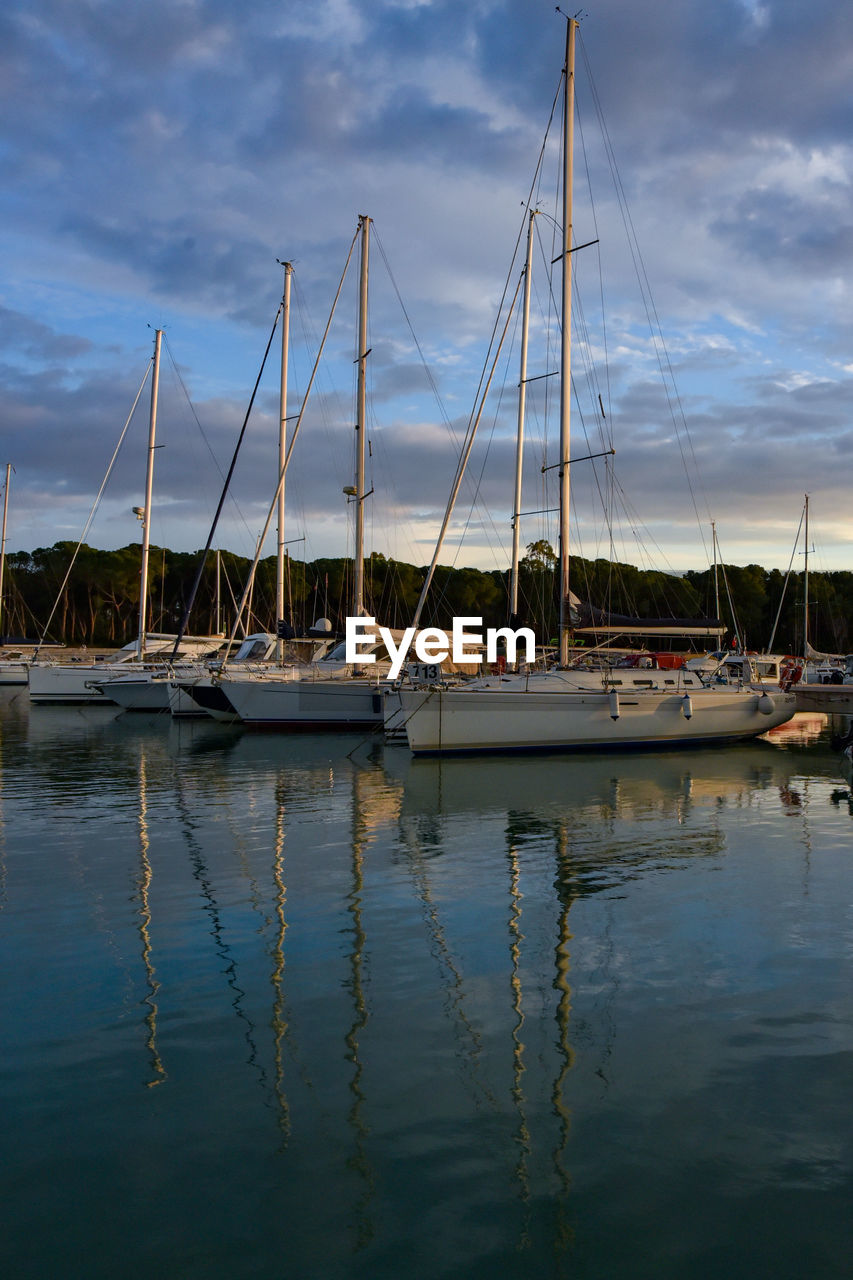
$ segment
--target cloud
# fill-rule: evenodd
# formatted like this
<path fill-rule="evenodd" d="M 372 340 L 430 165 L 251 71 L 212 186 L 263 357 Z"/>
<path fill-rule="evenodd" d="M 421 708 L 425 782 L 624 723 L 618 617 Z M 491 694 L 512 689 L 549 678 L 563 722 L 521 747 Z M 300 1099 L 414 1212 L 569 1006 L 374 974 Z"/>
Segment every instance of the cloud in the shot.
<path fill-rule="evenodd" d="M 5 441 L 16 470 L 12 544 L 46 544 L 82 525 L 150 354 L 151 324 L 165 327 L 169 345 L 155 486 L 164 540 L 184 549 L 202 544 L 281 294 L 280 257 L 295 262 L 291 404 L 303 393 L 359 213 L 371 215 L 370 429 L 376 492 L 371 502 L 375 546 L 423 560 L 445 502 L 460 437 L 472 407 L 546 122 L 559 84 L 565 28 L 551 4 L 502 0 L 336 0 L 243 6 L 212 0 L 61 4 L 56 0 L 15 0 L 0 13 L 1 364 Z M 711 7 L 664 0 L 652 9 L 603 0 L 581 25 L 577 86 L 582 135 L 576 149 L 576 239 L 599 241 L 574 259 L 584 307 L 576 311 L 577 442 L 599 433 L 599 392 L 617 442 L 615 473 L 626 494 L 625 530 L 650 518 L 660 554 L 682 566 L 710 511 L 733 531 L 727 543 L 754 558 L 758 529 L 779 534 L 778 564 L 788 556 L 783 531 L 809 488 L 837 544 L 831 553 L 847 567 L 846 492 L 840 473 L 852 436 L 849 358 L 853 10 L 828 0 L 723 1 Z M 352 519 L 340 491 L 351 475 L 356 271 L 346 282 L 288 491 L 289 510 L 317 553 L 343 553 Z M 468 521 L 467 561 L 505 563 L 509 538 L 517 347 L 506 346 L 452 536 Z M 271 497 L 277 446 L 275 344 L 222 532 L 250 549 Z M 92 542 L 119 546 L 137 536 L 130 507 L 138 503 L 144 470 L 144 405 L 120 459 Z M 556 403 L 556 380 L 531 389 L 526 507 L 538 511 L 554 501 L 541 438 Z M 538 345 L 553 305 L 540 260 L 554 257 L 544 219 L 536 265 L 531 371 L 551 373 L 555 349 Z M 608 478 L 599 466 L 574 469 L 579 532 L 598 547 L 610 536 L 591 511 Z M 595 138 L 599 105 L 608 123 L 609 155 Z M 544 204 L 557 188 L 551 170 L 538 192 Z M 612 192 L 613 158 L 628 211 Z M 536 515 L 533 533 L 547 534 L 550 516 Z"/>

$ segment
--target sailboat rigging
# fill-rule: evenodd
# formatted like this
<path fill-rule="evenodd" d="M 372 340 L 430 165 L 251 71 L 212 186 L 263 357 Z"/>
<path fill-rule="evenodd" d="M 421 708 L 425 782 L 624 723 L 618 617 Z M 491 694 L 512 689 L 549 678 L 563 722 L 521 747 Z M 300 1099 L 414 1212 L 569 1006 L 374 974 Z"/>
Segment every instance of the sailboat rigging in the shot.
<path fill-rule="evenodd" d="M 58 663 L 34 661 L 29 671 L 29 699 L 34 704 L 66 703 L 77 704 L 110 702 L 104 691 L 109 683 L 132 670 L 144 670 L 146 662 L 164 660 L 170 650 L 174 659 L 176 637 L 172 634 L 150 633 L 147 629 L 148 595 L 148 570 L 156 428 L 159 391 L 159 374 L 162 332 L 159 328 L 155 333 L 154 350 L 150 366 L 151 384 L 144 507 L 138 509 L 142 523 L 142 540 L 139 618 L 137 638 L 112 658 L 91 663 Z M 183 656 L 201 657 L 211 651 L 212 637 L 182 636 Z M 133 408 L 122 433 L 122 440 L 133 416 Z M 144 379 L 134 402 L 134 410 L 142 390 Z M 118 451 L 117 447 L 110 464 L 111 469 Z"/>
<path fill-rule="evenodd" d="M 559 492 L 559 666 L 550 670 L 481 680 L 455 687 L 400 690 L 400 705 L 410 747 L 417 755 L 462 752 L 559 750 L 574 748 L 670 745 L 701 741 L 718 742 L 756 736 L 790 719 L 795 709 L 795 695 L 781 691 L 772 695 L 748 685 L 714 687 L 699 673 L 680 670 L 624 673 L 577 671 L 569 666 L 570 637 L 573 626 L 569 555 L 570 536 L 571 384 L 572 162 L 573 157 L 576 19 L 568 17 L 563 85 L 561 313 Z"/>
<path fill-rule="evenodd" d="M 28 670 L 29 662 L 20 649 L 0 652 L 0 686 L 26 685 L 28 680 Z M 4 641 L 3 626 L 8 624 L 5 617 L 3 596 L 5 572 L 7 521 L 11 473 L 13 468 L 11 463 L 7 463 L 3 502 L 2 529 L 0 536 L 0 645 Z"/>
<path fill-rule="evenodd" d="M 376 674 L 369 678 L 347 663 L 342 644 L 306 667 L 296 667 L 258 672 L 238 672 L 223 665 L 218 685 L 239 719 L 251 726 L 269 728 L 369 728 L 383 723 L 383 704 Z M 362 214 L 359 219 L 360 262 L 358 300 L 357 394 L 355 432 L 356 454 L 354 482 L 343 490 L 355 507 L 354 569 L 351 616 L 364 615 L 364 504 L 370 493 L 366 491 L 366 404 L 367 318 L 370 232 L 371 218 Z M 293 437 L 282 465 L 275 503 L 282 488 L 293 443 Z"/>

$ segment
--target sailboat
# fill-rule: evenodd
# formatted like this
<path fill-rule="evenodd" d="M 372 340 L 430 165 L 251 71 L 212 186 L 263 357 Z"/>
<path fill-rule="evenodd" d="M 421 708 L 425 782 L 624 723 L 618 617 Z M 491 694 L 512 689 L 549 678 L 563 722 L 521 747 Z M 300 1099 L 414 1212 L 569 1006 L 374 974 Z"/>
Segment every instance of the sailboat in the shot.
<path fill-rule="evenodd" d="M 19 685 L 27 685 L 28 661 L 21 649 L 9 650 L 3 648 L 0 652 L 0 686 Z M 3 606 L 3 588 L 5 565 L 5 551 L 10 478 L 12 467 L 11 463 L 7 463 L 2 518 L 2 534 L 0 534 L 0 644 L 2 644 Z"/>
<path fill-rule="evenodd" d="M 802 681 L 796 685 L 797 711 L 849 715 L 853 710 L 853 655 L 823 653 L 814 648 L 810 641 L 809 615 L 809 496 L 806 493 L 803 515 L 804 525 L 803 616 L 803 643 L 799 669 L 802 673 Z"/>
<path fill-rule="evenodd" d="M 749 685 L 713 686 L 699 673 L 667 672 L 652 680 L 638 677 L 620 688 L 605 676 L 583 675 L 569 668 L 572 601 L 569 582 L 569 523 L 571 336 L 572 173 L 574 119 L 576 19 L 568 18 L 563 88 L 561 357 L 559 497 L 560 540 L 559 545 L 560 587 L 559 665 L 551 670 L 503 676 L 499 681 L 486 679 L 457 686 L 400 690 L 400 709 L 410 748 L 416 754 L 650 747 L 720 742 L 756 737 L 793 717 L 795 694 L 781 691 L 772 694 Z"/>
<path fill-rule="evenodd" d="M 161 667 L 134 671 L 110 680 L 102 686 L 103 694 L 125 710 L 168 713 L 177 718 L 212 715 L 210 704 L 226 712 L 225 719 L 232 720 L 236 718 L 220 694 L 210 672 L 220 667 L 223 654 L 209 656 L 208 662 L 176 662 L 171 659 Z M 279 469 L 283 467 L 286 450 L 286 417 L 292 263 L 280 262 L 284 269 L 284 290 L 279 312 L 282 324 L 281 367 L 279 407 Z M 257 669 L 276 660 L 281 665 L 283 640 L 264 631 L 247 634 L 231 661 L 235 669 Z M 284 487 L 282 483 L 278 497 L 276 617 L 282 619 L 284 615 L 285 558 L 284 529 Z M 183 628 L 190 615 L 230 479 L 229 471 L 189 598 L 175 647 L 179 652 L 183 639 Z M 216 629 L 220 634 L 220 553 L 216 551 Z M 255 568 L 253 564 L 250 575 L 249 592 L 251 596 Z M 231 642 L 221 648 L 226 654 Z M 251 602 L 246 611 L 251 614 Z"/>
<path fill-rule="evenodd" d="M 29 697 L 32 704 L 101 704 L 109 701 L 106 689 L 109 681 L 132 670 L 143 670 L 150 662 L 174 656 L 175 634 L 149 633 L 146 629 L 148 605 L 148 572 L 155 444 L 162 331 L 156 329 L 152 368 L 145 506 L 134 509 L 142 524 L 142 555 L 140 575 L 139 627 L 137 637 L 109 658 L 92 662 L 60 663 L 37 660 L 29 668 Z M 220 642 L 215 638 L 183 636 L 180 657 L 186 659 L 199 659 L 212 655 Z"/>
<path fill-rule="evenodd" d="M 382 725 L 384 712 L 380 678 L 391 665 L 378 654 L 369 678 L 345 661 L 345 644 L 341 642 L 306 667 L 293 666 L 262 672 L 241 672 L 225 665 L 218 679 L 219 689 L 238 718 L 250 726 L 285 729 L 358 729 Z M 358 326 L 356 449 L 356 471 L 353 485 L 343 490 L 355 504 L 355 532 L 352 617 L 364 616 L 364 503 L 369 494 L 365 492 L 366 440 L 367 427 L 366 404 L 367 314 L 369 249 L 371 219 L 363 215 L 359 219 L 360 243 L 360 273 Z"/>

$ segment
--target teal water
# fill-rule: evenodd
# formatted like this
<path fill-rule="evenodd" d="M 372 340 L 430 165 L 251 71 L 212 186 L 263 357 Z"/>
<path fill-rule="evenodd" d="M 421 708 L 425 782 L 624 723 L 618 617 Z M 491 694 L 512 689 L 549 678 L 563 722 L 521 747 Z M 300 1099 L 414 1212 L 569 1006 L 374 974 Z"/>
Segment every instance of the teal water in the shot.
<path fill-rule="evenodd" d="M 406 751 L 355 738 L 269 736 L 132 715 L 37 708 L 8 693 L 0 706 L 0 1089 L 0 1260 L 7 1277 L 365 1278 L 426 1277 L 829 1277 L 849 1275 L 853 1243 L 853 983 L 853 831 L 848 782 L 825 728 L 710 752 L 534 759 L 412 761 Z"/>

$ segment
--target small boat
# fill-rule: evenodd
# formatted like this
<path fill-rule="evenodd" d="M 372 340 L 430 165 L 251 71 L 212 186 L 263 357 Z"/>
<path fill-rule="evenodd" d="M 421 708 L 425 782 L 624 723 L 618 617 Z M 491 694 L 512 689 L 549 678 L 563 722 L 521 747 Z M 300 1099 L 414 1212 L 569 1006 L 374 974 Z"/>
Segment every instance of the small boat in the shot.
<path fill-rule="evenodd" d="M 108 658 L 67 663 L 59 663 L 37 657 L 30 666 L 28 676 L 30 702 L 34 704 L 83 704 L 104 702 L 106 686 L 112 679 L 128 674 L 130 669 L 140 673 L 163 661 L 168 654 L 174 660 L 199 660 L 213 655 L 223 641 L 222 637 L 181 636 L 179 652 L 175 652 L 178 637 L 174 634 L 152 633 L 146 630 L 151 513 L 162 330 L 156 330 L 153 356 L 145 500 L 144 508 L 135 509 L 142 522 L 142 548 L 140 578 L 139 625 L 136 639 Z"/>

